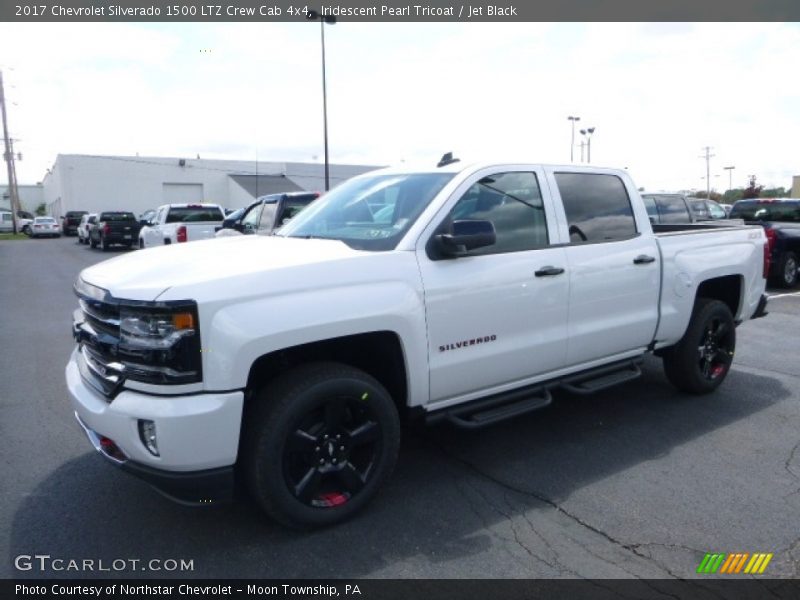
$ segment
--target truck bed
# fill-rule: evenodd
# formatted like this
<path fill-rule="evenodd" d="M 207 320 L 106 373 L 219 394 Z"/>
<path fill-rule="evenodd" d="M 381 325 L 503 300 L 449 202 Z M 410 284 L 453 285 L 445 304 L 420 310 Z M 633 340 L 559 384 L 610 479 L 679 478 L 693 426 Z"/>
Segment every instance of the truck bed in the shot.
<path fill-rule="evenodd" d="M 741 228 L 745 223 L 741 220 L 721 220 L 716 222 L 689 223 L 675 224 L 653 224 L 652 229 L 656 235 L 683 233 L 697 233 L 709 230 L 730 229 Z"/>

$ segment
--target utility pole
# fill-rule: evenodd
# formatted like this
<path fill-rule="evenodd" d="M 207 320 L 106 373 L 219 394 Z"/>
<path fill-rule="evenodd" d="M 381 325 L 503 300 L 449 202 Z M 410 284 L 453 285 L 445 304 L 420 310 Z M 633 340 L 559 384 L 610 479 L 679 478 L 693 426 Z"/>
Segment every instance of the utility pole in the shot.
<path fill-rule="evenodd" d="M 707 146 L 705 148 L 705 154 L 699 157 L 705 158 L 706 162 L 706 168 L 707 194 L 706 198 L 710 200 L 710 192 L 711 188 L 710 183 L 710 159 L 716 155 L 710 154 L 711 147 Z"/>
<path fill-rule="evenodd" d="M 584 161 L 584 148 L 586 147 L 586 143 L 585 141 L 581 141 L 580 145 L 581 155 L 581 163 L 585 162 Z"/>
<path fill-rule="evenodd" d="M 8 186 L 12 215 L 13 233 L 18 234 L 17 219 L 18 201 L 13 152 L 11 146 L 7 123 L 6 107 L 2 71 L 0 71 L 0 110 L 2 113 L 2 119 L 5 149 L 5 153 L 4 157 L 7 165 L 8 181 Z"/>

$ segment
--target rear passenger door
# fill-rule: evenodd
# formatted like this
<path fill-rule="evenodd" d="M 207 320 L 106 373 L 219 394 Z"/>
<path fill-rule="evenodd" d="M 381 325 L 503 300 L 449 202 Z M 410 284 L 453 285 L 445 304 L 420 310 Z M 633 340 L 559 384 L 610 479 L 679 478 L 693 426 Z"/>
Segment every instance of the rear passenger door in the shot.
<path fill-rule="evenodd" d="M 541 192 L 545 185 L 542 170 L 528 167 L 525 171 L 484 169 L 465 181 L 454 194 L 441 217 L 433 222 L 421 239 L 417 254 L 424 286 L 429 349 L 431 402 L 464 400 L 524 384 L 532 379 L 562 366 L 566 352 L 568 282 L 564 247 L 558 247 L 558 231 L 549 195 Z M 488 220 L 494 224 L 497 243 L 453 257 L 438 256 L 434 249 L 436 234 L 449 232 L 452 222 L 458 220 Z"/>
<path fill-rule="evenodd" d="M 639 227 L 630 197 L 635 194 L 618 175 L 601 172 L 565 171 L 550 173 L 554 195 L 561 198 L 560 206 L 569 243 L 565 245 L 570 286 L 569 299 L 567 365 L 577 365 L 645 348 L 652 340 L 657 326 L 660 283 L 660 256 L 655 237 L 648 226 Z M 644 206 L 639 206 L 639 223 L 647 219 Z"/>

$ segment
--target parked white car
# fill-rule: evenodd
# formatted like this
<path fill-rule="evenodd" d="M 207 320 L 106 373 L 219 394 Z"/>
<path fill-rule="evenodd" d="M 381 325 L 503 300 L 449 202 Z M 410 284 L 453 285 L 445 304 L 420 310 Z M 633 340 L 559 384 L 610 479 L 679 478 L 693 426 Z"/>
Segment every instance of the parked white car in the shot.
<path fill-rule="evenodd" d="M 160 206 L 153 217 L 141 229 L 138 236 L 140 248 L 146 248 L 213 238 L 217 228 L 221 227 L 224 219 L 224 211 L 219 205 L 205 203 L 201 204 L 173 204 Z"/>
<path fill-rule="evenodd" d="M 61 237 L 61 228 L 57 221 L 52 217 L 35 217 L 29 227 L 30 235 L 32 238 L 37 237 Z"/>
<path fill-rule="evenodd" d="M 97 213 L 89 213 L 82 215 L 78 228 L 77 227 L 78 242 L 82 244 L 89 244 L 90 240 L 90 230 L 95 224 L 97 220 Z"/>

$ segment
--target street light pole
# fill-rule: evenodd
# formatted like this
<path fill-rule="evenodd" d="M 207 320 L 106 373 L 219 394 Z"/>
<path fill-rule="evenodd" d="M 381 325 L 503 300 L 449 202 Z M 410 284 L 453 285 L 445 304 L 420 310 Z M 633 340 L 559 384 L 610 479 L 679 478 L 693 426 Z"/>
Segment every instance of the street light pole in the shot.
<path fill-rule="evenodd" d="M 307 20 L 319 20 L 321 29 L 321 47 L 322 69 L 323 107 L 323 126 L 324 148 L 325 191 L 328 191 L 330 187 L 329 180 L 329 156 L 328 141 L 327 118 L 327 102 L 326 79 L 325 35 L 324 31 L 326 23 L 332 25 L 336 23 L 336 16 L 324 15 L 312 10 L 307 13 Z"/>
<path fill-rule="evenodd" d="M 586 137 L 587 145 L 586 143 L 587 151 L 587 163 L 591 163 L 591 137 L 595 130 L 595 126 L 590 128 L 580 130 L 581 134 Z"/>
<path fill-rule="evenodd" d="M 728 171 L 729 173 L 729 190 L 732 190 L 732 171 L 737 167 L 733 166 L 726 166 L 728 167 L 723 167 L 723 169 Z"/>
<path fill-rule="evenodd" d="M 574 156 L 575 124 L 576 121 L 580 121 L 580 117 L 574 116 L 568 116 L 568 118 L 571 122 L 571 147 L 570 158 L 571 162 L 574 162 Z"/>

